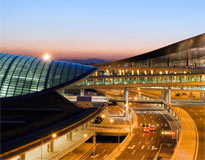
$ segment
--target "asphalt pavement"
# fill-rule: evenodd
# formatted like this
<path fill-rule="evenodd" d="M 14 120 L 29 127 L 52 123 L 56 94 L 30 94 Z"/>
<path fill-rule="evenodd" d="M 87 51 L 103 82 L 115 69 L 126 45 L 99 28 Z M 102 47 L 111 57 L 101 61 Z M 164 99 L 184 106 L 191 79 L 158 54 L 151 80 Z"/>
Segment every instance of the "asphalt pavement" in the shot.
<path fill-rule="evenodd" d="M 197 156 L 197 160 L 205 160 L 205 105 L 203 106 L 184 106 L 180 108 L 182 108 L 191 116 L 194 121 L 195 124 L 197 128 L 199 140 L 198 143 Z"/>
<path fill-rule="evenodd" d="M 157 153 L 160 156 L 164 156 L 164 158 L 170 158 L 173 152 L 176 142 L 177 141 L 170 136 L 162 136 L 161 133 L 162 130 L 171 130 L 171 127 L 168 121 L 167 116 L 163 116 L 166 115 L 161 109 L 157 109 L 154 107 L 147 106 L 147 107 L 140 105 L 137 109 L 135 106 L 136 113 L 138 117 L 138 124 L 139 124 L 138 128 L 134 129 L 134 133 L 135 135 L 127 147 L 120 155 L 117 159 L 120 160 L 149 160 L 154 159 Z M 141 126 L 139 126 L 143 124 L 151 124 L 156 126 L 156 131 L 151 131 L 147 133 L 142 132 Z M 164 152 L 163 148 L 164 146 L 168 147 Z M 163 154 L 162 154 L 158 151 L 163 151 Z"/>

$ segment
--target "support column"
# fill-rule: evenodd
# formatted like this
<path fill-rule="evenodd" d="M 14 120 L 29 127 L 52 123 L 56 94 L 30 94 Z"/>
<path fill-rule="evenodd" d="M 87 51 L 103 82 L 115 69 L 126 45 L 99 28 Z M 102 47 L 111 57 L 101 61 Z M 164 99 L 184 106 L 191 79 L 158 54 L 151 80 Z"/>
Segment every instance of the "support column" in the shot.
<path fill-rule="evenodd" d="M 52 140 L 48 143 L 47 148 L 47 152 L 54 152 L 54 140 Z"/>
<path fill-rule="evenodd" d="M 72 141 L 72 130 L 70 133 L 70 141 Z"/>
<path fill-rule="evenodd" d="M 129 110 L 129 89 L 127 88 L 125 88 L 124 92 L 125 106 L 125 110 L 126 120 L 128 120 L 128 116 L 129 112 L 128 114 Z"/>
<path fill-rule="evenodd" d="M 50 148 L 51 152 L 54 152 L 54 141 L 53 139 L 50 143 Z"/>
<path fill-rule="evenodd" d="M 192 92 L 190 92 L 190 96 L 192 99 L 193 95 Z"/>
<path fill-rule="evenodd" d="M 81 88 L 80 91 L 80 96 L 84 96 L 84 92 L 85 92 L 83 88 Z"/>
<path fill-rule="evenodd" d="M 69 141 L 69 132 L 66 136 L 66 140 Z"/>
<path fill-rule="evenodd" d="M 25 153 L 21 155 L 20 156 L 20 160 L 25 160 Z"/>
<path fill-rule="evenodd" d="M 169 87 L 167 95 L 168 93 L 167 97 L 168 95 L 168 103 L 171 104 L 171 87 L 170 89 Z"/>
<path fill-rule="evenodd" d="M 93 140 L 93 145 L 94 145 L 93 149 L 93 153 L 95 156 L 96 148 L 96 133 L 94 133 Z"/>
<path fill-rule="evenodd" d="M 200 101 L 203 101 L 203 92 L 200 92 Z"/>
<path fill-rule="evenodd" d="M 169 87 L 169 89 L 161 92 L 161 98 L 164 100 L 166 100 L 164 101 L 170 104 L 171 102 L 171 90 Z"/>

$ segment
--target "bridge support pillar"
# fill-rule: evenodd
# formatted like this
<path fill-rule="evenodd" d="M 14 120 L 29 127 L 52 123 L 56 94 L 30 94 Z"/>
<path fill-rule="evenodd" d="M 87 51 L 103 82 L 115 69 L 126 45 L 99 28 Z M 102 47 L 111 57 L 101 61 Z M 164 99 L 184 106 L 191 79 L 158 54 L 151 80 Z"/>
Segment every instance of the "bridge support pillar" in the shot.
<path fill-rule="evenodd" d="M 19 156 L 21 157 L 18 159 L 22 160 L 25 160 L 25 153 Z"/>
<path fill-rule="evenodd" d="M 85 92 L 85 91 L 82 87 L 80 90 L 80 96 L 84 96 Z"/>
<path fill-rule="evenodd" d="M 200 92 L 200 101 L 204 101 L 205 100 L 204 97 L 205 99 L 204 95 L 205 96 L 203 92 Z"/>
<path fill-rule="evenodd" d="M 171 89 L 170 88 L 167 90 L 162 91 L 161 96 L 164 101 L 170 104 L 171 102 Z"/>
<path fill-rule="evenodd" d="M 72 130 L 70 133 L 70 141 L 72 141 Z"/>
<path fill-rule="evenodd" d="M 54 140 L 52 140 L 52 142 L 51 140 L 47 146 L 47 152 L 54 152 Z"/>
<path fill-rule="evenodd" d="M 93 147 L 94 145 L 93 149 L 93 153 L 95 156 L 96 148 L 96 133 L 94 133 L 93 140 Z"/>
<path fill-rule="evenodd" d="M 82 126 L 82 130 L 86 129 L 85 128 L 84 123 Z"/>
<path fill-rule="evenodd" d="M 129 115 L 128 111 L 129 113 L 129 89 L 127 88 L 125 88 L 124 92 L 125 106 L 125 112 L 126 120 L 128 120 L 128 115 Z"/>

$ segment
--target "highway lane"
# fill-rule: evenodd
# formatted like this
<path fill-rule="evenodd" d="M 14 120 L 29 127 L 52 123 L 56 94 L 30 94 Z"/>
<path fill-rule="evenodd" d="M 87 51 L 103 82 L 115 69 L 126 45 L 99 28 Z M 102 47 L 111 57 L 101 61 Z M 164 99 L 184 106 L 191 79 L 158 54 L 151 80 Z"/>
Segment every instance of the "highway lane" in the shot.
<path fill-rule="evenodd" d="M 98 160 L 102 160 L 106 158 L 117 146 L 118 148 L 118 143 L 97 143 L 97 145 L 95 151 L 95 156 L 94 154 L 90 154 L 85 158 L 83 159 L 85 160 L 89 160 L 93 159 L 93 160 L 97 159 Z"/>
<path fill-rule="evenodd" d="M 205 158 L 205 105 L 203 106 L 184 106 L 180 108 L 182 108 L 191 116 L 194 121 L 194 122 L 196 125 L 198 133 L 199 140 L 198 149 L 197 160 L 204 160 Z"/>
<path fill-rule="evenodd" d="M 161 111 L 156 111 L 153 107 L 153 111 L 150 111 L 150 107 L 147 107 L 147 112 L 145 107 L 141 107 L 135 110 L 138 117 L 138 123 L 141 124 L 153 124 L 157 127 L 156 131 L 155 131 L 148 133 L 143 133 L 141 127 L 136 128 L 134 131 L 135 136 L 134 137 L 131 141 L 128 146 L 120 155 L 117 159 L 120 160 L 130 160 L 134 159 L 139 160 L 153 159 L 158 151 L 159 151 L 161 143 L 162 144 L 175 144 L 175 140 L 171 139 L 173 138 L 169 136 L 162 136 L 161 134 L 161 130 L 170 130 L 171 128 L 166 118 L 161 113 Z M 169 152 L 168 150 L 167 156 L 171 156 L 170 150 Z M 172 145 L 172 150 L 174 146 L 175 145 Z"/>

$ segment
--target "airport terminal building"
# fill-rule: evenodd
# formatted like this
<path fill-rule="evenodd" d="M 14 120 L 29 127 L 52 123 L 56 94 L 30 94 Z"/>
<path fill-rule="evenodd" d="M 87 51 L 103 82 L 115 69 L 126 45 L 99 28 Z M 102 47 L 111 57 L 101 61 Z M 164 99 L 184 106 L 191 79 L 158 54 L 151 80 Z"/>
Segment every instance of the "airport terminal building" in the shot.
<path fill-rule="evenodd" d="M 15 55 L 0 53 L 0 74 L 1 120 L 1 143 L 0 148 L 1 152 L 0 159 L 9 159 L 13 157 L 16 159 L 29 159 L 34 156 L 29 156 L 31 149 L 41 145 L 42 141 L 51 147 L 47 149 L 52 151 L 53 142 L 51 137 L 51 133 L 55 133 L 58 137 L 62 137 L 69 133 L 70 135 L 74 129 L 85 124 L 88 126 L 87 122 L 89 122 L 94 117 L 101 112 L 103 104 L 97 105 L 101 107 L 94 107 L 86 109 L 78 106 L 70 101 L 60 94 L 61 90 L 66 87 L 68 87 L 85 78 L 90 74 L 97 70 L 97 67 L 56 60 L 44 60 L 40 58 L 31 57 L 27 56 Z M 35 155 L 41 155 L 37 151 Z"/>
<path fill-rule="evenodd" d="M 165 47 L 140 55 L 117 61 L 91 66 L 62 61 L 56 60 L 44 60 L 40 58 L 0 53 L 0 82 L 1 114 L 1 153 L 0 158 L 5 159 L 19 160 L 18 157 L 22 160 L 28 159 L 30 153 L 27 152 L 43 144 L 49 144 L 47 150 L 53 152 L 53 142 L 51 133 L 55 133 L 64 138 L 62 141 L 72 139 L 73 130 L 80 126 L 82 130 L 89 126 L 91 120 L 103 110 L 103 104 L 98 107 L 87 108 L 82 108 L 68 100 L 60 92 L 68 88 L 78 88 L 109 89 L 113 87 L 119 89 L 145 87 L 149 88 L 172 89 L 177 88 L 204 90 L 205 86 L 205 33 L 195 37 L 175 43 Z M 39 148 L 35 152 L 39 155 L 41 151 Z M 205 94 L 202 94 L 202 98 L 205 98 Z"/>

